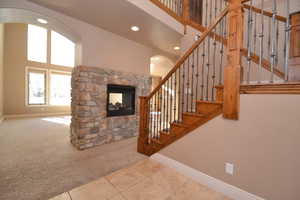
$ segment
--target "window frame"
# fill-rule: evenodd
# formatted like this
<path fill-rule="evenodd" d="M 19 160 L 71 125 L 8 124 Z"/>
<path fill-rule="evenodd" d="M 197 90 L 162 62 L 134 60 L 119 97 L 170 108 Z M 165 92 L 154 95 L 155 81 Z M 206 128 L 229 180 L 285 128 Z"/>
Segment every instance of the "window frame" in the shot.
<path fill-rule="evenodd" d="M 51 78 L 51 74 L 58 74 L 69 75 L 70 77 L 71 78 L 72 78 L 72 74 L 71 72 L 58 70 L 49 69 L 48 72 L 48 78 L 49 76 L 48 81 L 49 85 L 48 89 L 49 87 L 48 92 L 48 106 L 57 107 L 67 107 L 71 106 L 71 102 L 70 101 L 70 105 L 55 105 L 51 104 L 51 80 L 52 82 Z"/>
<path fill-rule="evenodd" d="M 48 87 L 48 70 L 43 68 L 30 67 L 26 67 L 25 72 L 25 98 L 26 102 L 25 103 L 27 107 L 44 107 L 48 105 L 48 95 L 47 91 Z M 30 103 L 29 97 L 30 99 L 29 90 L 29 73 L 32 72 L 40 72 L 45 74 L 45 93 L 45 103 L 43 104 L 30 104 L 29 101 Z"/>
<path fill-rule="evenodd" d="M 75 44 L 74 49 L 74 66 L 68 66 L 51 64 L 51 31 L 56 31 L 43 26 L 39 26 L 47 30 L 47 37 L 46 62 L 41 62 L 33 61 L 28 59 L 28 52 L 26 52 L 26 56 L 27 63 L 25 66 L 25 106 L 28 107 L 69 107 L 72 105 L 52 105 L 50 104 L 51 92 L 51 87 L 50 89 L 51 83 L 51 76 L 50 78 L 51 73 L 57 73 L 70 75 L 72 78 L 72 73 L 73 69 L 76 65 L 76 49 L 77 43 L 72 40 L 71 40 L 65 36 L 65 37 L 71 41 Z M 31 70 L 34 71 L 41 71 L 45 73 L 45 104 L 29 104 L 29 73 Z M 38 26 L 40 25 L 30 24 L 28 24 L 26 34 L 28 34 L 28 25 L 33 25 Z M 26 47 L 26 51 L 28 51 L 28 41 L 27 39 Z M 63 34 L 59 32 L 56 33 L 63 35 L 64 36 Z M 28 35 L 26 35 L 27 37 L 28 39 Z"/>

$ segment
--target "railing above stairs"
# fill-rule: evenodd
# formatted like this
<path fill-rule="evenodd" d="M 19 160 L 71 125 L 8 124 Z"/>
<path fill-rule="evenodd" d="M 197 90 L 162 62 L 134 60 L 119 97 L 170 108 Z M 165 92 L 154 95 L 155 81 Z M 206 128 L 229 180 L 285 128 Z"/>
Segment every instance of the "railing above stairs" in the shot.
<path fill-rule="evenodd" d="M 208 28 L 193 45 L 177 62 L 174 67 L 166 76 L 157 87 L 153 90 L 149 96 L 145 97 L 141 97 L 140 120 L 139 151 L 142 152 L 149 151 L 144 149 L 153 142 L 159 141 L 162 134 L 170 134 L 170 125 L 182 122 L 183 113 L 196 113 L 196 100 L 209 101 L 216 101 L 216 91 L 215 86 L 218 85 L 223 84 L 223 76 L 225 63 L 225 49 L 223 43 L 217 43 L 215 37 L 209 34 L 216 32 L 221 35 L 226 36 L 227 31 L 226 24 L 228 8 L 225 8 L 214 20 L 207 18 L 204 20 L 211 21 L 211 25 Z"/>
<path fill-rule="evenodd" d="M 220 104 L 223 109 L 223 117 L 230 119 L 238 119 L 241 84 L 246 83 L 265 83 L 272 84 L 279 80 L 283 82 L 289 82 L 289 51 L 291 24 L 289 18 L 289 0 L 282 4 L 286 6 L 285 13 L 287 17 L 279 15 L 277 8 L 276 0 L 273 0 L 270 9 L 263 5 L 265 0 L 150 0 L 185 25 L 189 25 L 203 32 L 190 49 L 186 51 L 176 63 L 174 67 L 154 90 L 147 97 L 140 97 L 140 132 L 138 142 L 138 151 L 145 154 L 150 155 L 171 141 L 164 142 L 171 137 L 175 138 L 173 129 L 177 126 L 183 135 L 192 129 L 186 126 L 186 116 L 202 118 L 202 122 L 209 120 L 213 115 L 203 116 L 199 110 L 199 103 L 206 104 L 212 104 L 208 111 L 212 108 L 219 114 Z"/>

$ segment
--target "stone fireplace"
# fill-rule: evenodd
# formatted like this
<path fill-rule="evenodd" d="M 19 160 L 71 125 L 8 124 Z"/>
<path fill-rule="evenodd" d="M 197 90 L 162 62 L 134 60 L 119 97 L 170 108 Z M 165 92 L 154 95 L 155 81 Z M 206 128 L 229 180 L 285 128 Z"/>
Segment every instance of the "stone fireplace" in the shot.
<path fill-rule="evenodd" d="M 99 145 L 137 136 L 138 132 L 139 116 L 139 104 L 138 97 L 148 95 L 150 91 L 151 83 L 150 76 L 145 76 L 93 67 L 79 66 L 74 69 L 72 75 L 72 102 L 71 107 L 72 111 L 71 134 L 71 143 L 77 148 L 81 150 Z"/>

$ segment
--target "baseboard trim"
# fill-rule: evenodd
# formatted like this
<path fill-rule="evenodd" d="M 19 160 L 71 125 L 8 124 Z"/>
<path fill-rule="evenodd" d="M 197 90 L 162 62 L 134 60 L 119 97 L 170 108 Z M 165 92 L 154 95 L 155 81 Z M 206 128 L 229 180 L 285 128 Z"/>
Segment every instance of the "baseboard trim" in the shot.
<path fill-rule="evenodd" d="M 158 153 L 155 154 L 151 156 L 151 160 L 152 159 L 172 168 L 192 179 L 215 190 L 235 200 L 266 200 L 253 194 L 247 192 L 239 188 L 224 182 L 220 180 L 203 173 L 186 165 L 175 160 Z"/>
<path fill-rule="evenodd" d="M 72 114 L 69 112 L 62 112 L 60 113 L 40 113 L 28 114 L 24 114 L 8 115 L 4 115 L 4 119 L 10 119 L 27 118 L 42 117 L 59 116 L 64 116 Z"/>

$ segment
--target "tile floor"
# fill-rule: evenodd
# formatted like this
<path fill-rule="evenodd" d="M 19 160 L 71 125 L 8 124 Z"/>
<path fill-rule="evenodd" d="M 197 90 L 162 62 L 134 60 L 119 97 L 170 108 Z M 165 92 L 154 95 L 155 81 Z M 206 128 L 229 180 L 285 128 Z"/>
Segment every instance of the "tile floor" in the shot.
<path fill-rule="evenodd" d="M 231 199 L 203 185 L 197 183 L 172 169 L 150 159 L 147 159 L 132 166 L 115 172 L 109 175 L 87 184 L 74 189 L 49 200 L 229 200 Z"/>

